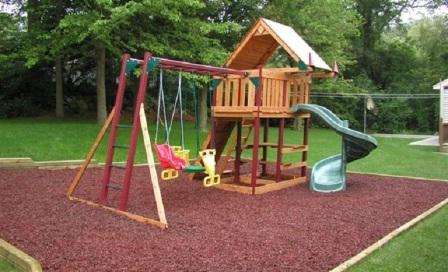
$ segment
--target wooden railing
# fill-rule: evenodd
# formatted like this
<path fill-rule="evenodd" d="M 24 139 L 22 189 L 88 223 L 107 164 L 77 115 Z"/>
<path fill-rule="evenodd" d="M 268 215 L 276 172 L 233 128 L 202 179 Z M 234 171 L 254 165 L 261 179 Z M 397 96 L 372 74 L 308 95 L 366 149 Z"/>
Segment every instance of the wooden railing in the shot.
<path fill-rule="evenodd" d="M 287 113 L 292 105 L 299 103 L 308 103 L 309 97 L 309 86 L 307 77 L 287 79 L 272 78 L 264 77 L 262 83 L 262 87 L 260 111 L 270 113 Z M 221 81 L 215 91 L 215 111 L 238 112 L 249 112 L 259 109 L 256 100 L 256 87 L 249 78 L 229 78 Z M 285 89 L 285 84 L 287 84 Z"/>

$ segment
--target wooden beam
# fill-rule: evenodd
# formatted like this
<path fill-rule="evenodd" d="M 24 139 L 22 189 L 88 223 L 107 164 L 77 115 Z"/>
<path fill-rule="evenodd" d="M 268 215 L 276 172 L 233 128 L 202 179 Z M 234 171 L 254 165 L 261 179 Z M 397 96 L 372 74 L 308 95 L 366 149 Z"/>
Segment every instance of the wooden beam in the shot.
<path fill-rule="evenodd" d="M 74 178 L 67 191 L 67 197 L 70 197 L 76 189 L 80 182 L 85 172 L 95 153 L 100 143 L 104 137 L 111 123 L 114 116 L 115 110 L 115 108 L 113 108 L 110 113 L 103 126 L 98 134 L 85 159 L 84 162 Z"/>
<path fill-rule="evenodd" d="M 68 198 L 73 201 L 77 201 L 88 205 L 94 207 L 98 207 L 114 213 L 118 215 L 124 216 L 130 219 L 140 223 L 144 223 L 144 224 L 156 226 L 162 229 L 167 229 L 168 225 L 159 221 L 149 218 L 143 217 L 143 216 L 124 211 L 111 207 L 104 205 L 80 198 L 72 196 Z"/>
<path fill-rule="evenodd" d="M 163 202 L 160 188 L 158 179 L 158 175 L 155 166 L 154 158 L 152 150 L 152 146 L 149 134 L 145 111 L 143 102 L 140 107 L 140 114 L 139 112 L 140 119 L 141 129 L 143 136 L 144 143 L 148 165 L 150 172 L 150 177 L 157 209 L 159 219 L 162 224 L 167 224 Z"/>
<path fill-rule="evenodd" d="M 307 182 L 306 181 L 306 177 L 299 177 L 289 180 L 282 181 L 277 183 L 276 182 L 256 187 L 255 190 L 255 194 L 262 194 L 274 191 L 280 190 L 299 185 L 299 184 Z"/>

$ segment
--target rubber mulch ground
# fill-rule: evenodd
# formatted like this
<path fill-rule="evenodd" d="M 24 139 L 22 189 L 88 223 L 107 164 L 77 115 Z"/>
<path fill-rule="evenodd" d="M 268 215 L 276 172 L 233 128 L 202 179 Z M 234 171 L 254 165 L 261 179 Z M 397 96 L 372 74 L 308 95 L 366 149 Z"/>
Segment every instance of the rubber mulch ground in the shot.
<path fill-rule="evenodd" d="M 162 191 L 170 228 L 164 231 L 157 228 L 134 222 L 100 209 L 69 201 L 65 197 L 66 188 L 75 174 L 76 170 L 0 170 L 0 236 L 41 261 L 45 271 L 325 271 L 346 260 L 396 228 L 425 211 L 448 196 L 448 184 L 355 174 L 349 175 L 347 192 L 331 194 L 311 193 L 305 185 L 257 196 L 251 196 L 202 187 L 200 183 L 183 180 L 162 183 Z M 149 172 L 144 166 L 135 169 L 129 210 L 151 216 L 155 216 L 152 192 L 148 178 Z M 98 181 L 101 175 L 101 169 L 90 169 L 77 195 L 93 199 L 98 195 Z M 111 206 L 118 201 L 117 193 L 110 193 Z"/>

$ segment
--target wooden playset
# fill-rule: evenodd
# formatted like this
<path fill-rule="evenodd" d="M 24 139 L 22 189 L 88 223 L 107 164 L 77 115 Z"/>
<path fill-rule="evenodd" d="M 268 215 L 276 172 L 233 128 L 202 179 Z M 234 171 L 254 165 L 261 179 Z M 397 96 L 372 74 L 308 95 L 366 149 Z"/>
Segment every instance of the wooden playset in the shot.
<path fill-rule="evenodd" d="M 85 161 L 69 188 L 67 195 L 70 199 L 105 208 L 138 221 L 166 228 L 167 224 L 152 148 L 156 151 L 162 169 L 161 178 L 167 180 L 178 178 L 180 170 L 186 172 L 190 179 L 203 178 L 203 185 L 248 194 L 260 194 L 293 186 L 306 181 L 308 145 L 308 126 L 310 113 L 292 111 L 291 106 L 298 104 L 305 104 L 309 103 L 310 85 L 313 78 L 334 77 L 338 72 L 337 64 L 332 70 L 293 29 L 287 26 L 263 18 L 258 20 L 227 60 L 223 67 L 216 67 L 156 57 L 146 52 L 143 59 L 133 59 L 127 53 L 122 56 L 118 88 L 114 107 L 87 156 Z M 203 144 L 197 160 L 190 165 L 189 152 L 184 146 L 174 147 L 167 142 L 163 144 L 151 143 L 147 127 L 144 104 L 149 79 L 157 69 L 209 75 L 211 79 L 212 102 L 211 115 L 211 130 Z M 159 219 L 152 219 L 127 212 L 127 206 L 138 136 L 142 131 Z M 100 204 L 78 198 L 73 195 L 99 144 L 110 127 L 107 154 L 100 191 Z M 132 126 L 123 126 L 120 122 L 127 77 L 139 68 L 139 85 L 134 109 Z M 299 117 L 304 121 L 303 142 L 295 144 L 286 144 L 284 140 L 286 119 Z M 276 68 L 265 68 L 266 63 L 279 47 L 283 48 L 296 63 L 298 67 Z M 114 164 L 114 149 L 123 148 L 129 150 L 125 167 Z M 118 209 L 107 206 L 109 189 L 120 189 L 120 200 Z M 130 145 L 117 144 L 117 130 L 131 128 Z M 124 168 L 124 178 L 119 187 L 111 182 L 111 173 L 113 168 Z M 275 172 L 269 172 L 267 166 L 268 148 L 276 148 Z M 278 139 L 270 139 L 268 134 L 270 119 L 278 119 Z M 301 153 L 301 160 L 295 163 L 283 163 L 283 155 L 291 153 Z M 244 149 L 252 150 L 252 161 L 242 160 L 241 155 Z M 251 172 L 244 175 L 240 174 L 242 163 L 251 163 Z M 162 86 L 159 90 L 159 113 L 164 102 Z M 297 175 L 285 174 L 282 170 L 300 168 Z M 265 132 L 260 140 L 260 130 Z M 165 128 L 168 127 L 165 113 Z M 179 104 L 183 100 L 180 93 Z M 181 84 L 179 77 L 179 90 Z"/>

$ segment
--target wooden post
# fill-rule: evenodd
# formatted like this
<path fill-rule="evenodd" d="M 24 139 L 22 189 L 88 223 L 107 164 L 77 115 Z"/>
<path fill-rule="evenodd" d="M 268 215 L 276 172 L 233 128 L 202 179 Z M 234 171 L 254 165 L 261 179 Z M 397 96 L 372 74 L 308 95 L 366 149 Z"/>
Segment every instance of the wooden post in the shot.
<path fill-rule="evenodd" d="M 144 107 L 143 102 L 140 106 L 140 110 L 139 114 L 142 132 L 144 143 L 147 159 L 148 165 L 150 172 L 150 176 L 157 209 L 158 215 L 160 222 L 166 225 L 167 223 L 161 192 L 159 184 L 157 172 L 155 166 L 154 158 L 152 150 L 152 146 L 149 134 L 148 129 Z"/>
<path fill-rule="evenodd" d="M 263 87 L 262 68 L 262 64 L 259 67 L 259 84 L 257 92 L 256 90 L 255 103 L 257 107 L 257 112 L 253 122 L 254 135 L 253 138 L 252 163 L 251 176 L 251 180 L 252 194 L 255 194 L 255 191 L 257 176 L 259 160 L 258 155 L 259 141 L 260 119 L 260 112 L 261 100 Z"/>
<path fill-rule="evenodd" d="M 281 171 L 282 159 L 283 155 L 282 152 L 284 141 L 284 134 L 285 118 L 281 118 L 280 121 L 279 126 L 278 139 L 277 156 L 276 165 L 276 169 L 275 176 L 276 182 L 280 182 L 281 180 Z"/>
<path fill-rule="evenodd" d="M 237 133 L 236 134 L 237 139 L 235 150 L 235 155 L 234 170 L 235 168 L 234 175 L 234 181 L 235 183 L 239 183 L 240 181 L 240 176 L 241 156 L 241 147 L 242 127 L 242 121 L 237 121 L 236 124 Z"/>
<path fill-rule="evenodd" d="M 303 130 L 304 130 L 303 135 L 303 145 L 306 147 L 308 146 L 309 128 L 309 117 L 305 118 L 304 117 L 304 121 Z M 307 161 L 308 153 L 308 148 L 307 148 L 302 152 L 302 162 L 304 163 Z M 306 176 L 307 172 L 307 167 L 305 163 L 302 167 L 301 170 L 301 177 Z"/>
<path fill-rule="evenodd" d="M 261 175 L 264 176 L 268 175 L 267 174 L 267 164 L 268 150 L 268 146 L 265 144 L 262 147 L 262 160 L 263 162 L 262 167 L 262 171 Z M 265 120 L 263 132 L 263 143 L 267 143 L 268 143 L 269 139 L 269 118 L 266 118 Z"/>

